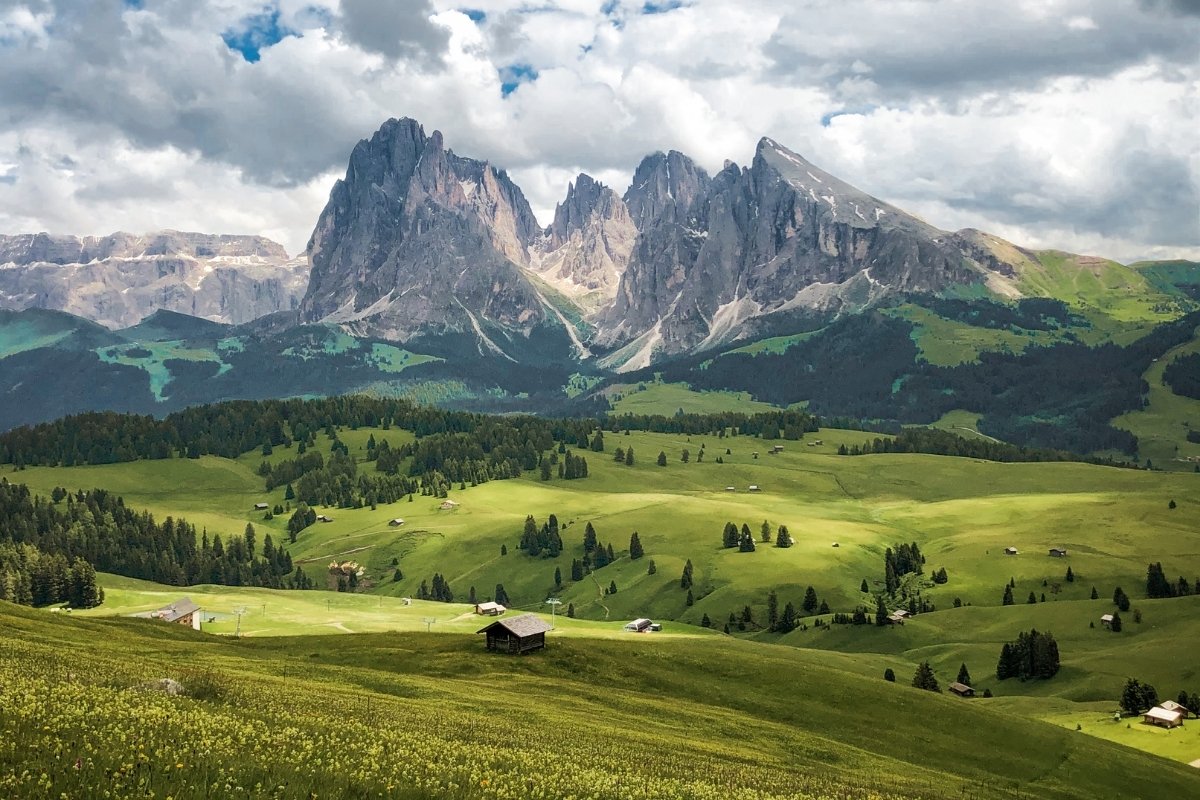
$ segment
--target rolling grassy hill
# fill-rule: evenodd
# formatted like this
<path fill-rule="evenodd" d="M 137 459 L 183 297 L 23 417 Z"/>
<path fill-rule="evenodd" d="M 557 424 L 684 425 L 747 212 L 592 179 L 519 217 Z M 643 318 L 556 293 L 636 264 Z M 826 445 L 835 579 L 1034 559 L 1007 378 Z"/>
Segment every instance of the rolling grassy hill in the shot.
<path fill-rule="evenodd" d="M 115 796 L 236 797 L 756 798 L 999 798 L 1006 797 L 1087 798 L 1140 796 L 1147 785 L 1166 796 L 1189 797 L 1200 783 L 1194 770 L 1008 712 L 996 701 L 965 701 L 861 676 L 846 668 L 856 657 L 827 658 L 826 654 L 715 637 L 676 639 L 632 635 L 622 641 L 550 634 L 546 652 L 518 659 L 485 653 L 477 636 L 413 633 L 221 640 L 174 626 L 138 620 L 87 620 L 0 604 L 6 634 L 0 645 L 0 792 L 13 797 L 79 796 L 102 784 Z M 189 694 L 174 697 L 145 687 L 161 677 L 179 680 Z"/>

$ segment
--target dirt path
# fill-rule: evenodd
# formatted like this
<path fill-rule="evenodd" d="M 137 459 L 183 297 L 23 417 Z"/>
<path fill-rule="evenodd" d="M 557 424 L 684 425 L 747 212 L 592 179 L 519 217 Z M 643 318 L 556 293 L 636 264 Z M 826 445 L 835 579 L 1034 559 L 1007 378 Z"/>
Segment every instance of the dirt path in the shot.
<path fill-rule="evenodd" d="M 605 611 L 605 620 L 607 621 L 610 617 L 610 609 L 603 603 L 604 593 L 603 588 L 592 573 L 588 573 L 598 591 L 598 603 Z"/>

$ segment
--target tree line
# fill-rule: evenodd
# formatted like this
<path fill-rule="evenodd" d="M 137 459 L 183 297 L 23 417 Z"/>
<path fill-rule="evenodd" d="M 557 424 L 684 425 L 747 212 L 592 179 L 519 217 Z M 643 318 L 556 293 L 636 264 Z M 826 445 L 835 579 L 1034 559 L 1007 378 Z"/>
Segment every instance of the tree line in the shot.
<path fill-rule="evenodd" d="M 201 532 L 185 520 L 167 517 L 158 523 L 151 514 L 128 509 L 121 497 L 102 489 L 71 493 L 57 488 L 51 498 L 34 495 L 26 485 L 10 483 L 0 478 L 0 544 L 31 545 L 47 556 L 61 556 L 71 563 L 80 558 L 97 570 L 177 586 L 205 583 L 240 586 L 291 587 L 302 580 L 300 571 L 289 581 L 293 566 L 290 555 L 265 535 L 259 547 L 253 525 L 248 525 L 244 533 L 224 539 Z"/>
<path fill-rule="evenodd" d="M 891 438 L 877 437 L 860 445 L 839 445 L 838 455 L 863 455 L 877 453 L 918 453 L 973 458 L 1001 462 L 1049 462 L 1076 461 L 1113 466 L 1137 467 L 1135 464 L 1106 457 L 1083 456 L 1066 450 L 1020 446 L 983 439 L 969 439 L 950 432 L 932 428 L 905 428 Z"/>

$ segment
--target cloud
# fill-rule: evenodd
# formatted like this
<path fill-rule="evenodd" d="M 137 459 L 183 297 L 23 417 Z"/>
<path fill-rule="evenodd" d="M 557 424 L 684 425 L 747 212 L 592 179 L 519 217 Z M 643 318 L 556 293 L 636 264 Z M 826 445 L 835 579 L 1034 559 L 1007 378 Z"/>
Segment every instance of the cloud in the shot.
<path fill-rule="evenodd" d="M 746 164 L 759 137 L 768 134 L 864 189 L 948 229 L 971 224 L 1021 242 L 1132 258 L 1151 253 L 1200 257 L 1200 161 L 1194 141 L 1200 110 L 1196 4 L 1174 0 L 1017 0 L 998 15 L 993 4 L 977 1 L 697 0 L 685 3 L 636 0 L 471 0 L 144 0 L 0 0 L 0 229 L 95 233 L 160 226 L 271 233 L 293 251 L 304 246 L 336 175 L 344 172 L 350 149 L 391 116 L 410 116 L 444 132 L 448 146 L 510 170 L 544 221 L 578 171 L 590 172 L 621 192 L 643 154 L 678 148 L 715 172 L 727 158 Z"/>
<path fill-rule="evenodd" d="M 429 0 L 341 0 L 341 27 L 349 41 L 392 59 L 424 58 L 436 63 L 440 61 L 448 42 L 448 33 L 430 20 L 434 12 Z"/>

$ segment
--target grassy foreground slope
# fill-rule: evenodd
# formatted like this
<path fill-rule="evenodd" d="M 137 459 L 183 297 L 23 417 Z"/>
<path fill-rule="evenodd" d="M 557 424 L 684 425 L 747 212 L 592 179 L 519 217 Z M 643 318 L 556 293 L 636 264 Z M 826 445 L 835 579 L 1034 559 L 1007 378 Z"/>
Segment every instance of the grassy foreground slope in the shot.
<path fill-rule="evenodd" d="M 1149 785 L 1164 796 L 1190 797 L 1200 786 L 1200 776 L 1181 767 L 1050 725 L 991 710 L 986 702 L 965 702 L 829 668 L 818 654 L 722 639 L 612 641 L 551 636 L 546 652 L 519 659 L 486 654 L 478 637 L 414 633 L 218 641 L 181 628 L 134 620 L 84 620 L 0 605 L 6 635 L 0 643 L 0 794 L 16 797 L 83 796 L 102 785 L 116 797 L 324 797 L 685 798 L 1004 797 L 1089 798 L 1137 796 Z M 138 687 L 162 677 L 178 678 L 195 696 L 174 697 Z"/>

